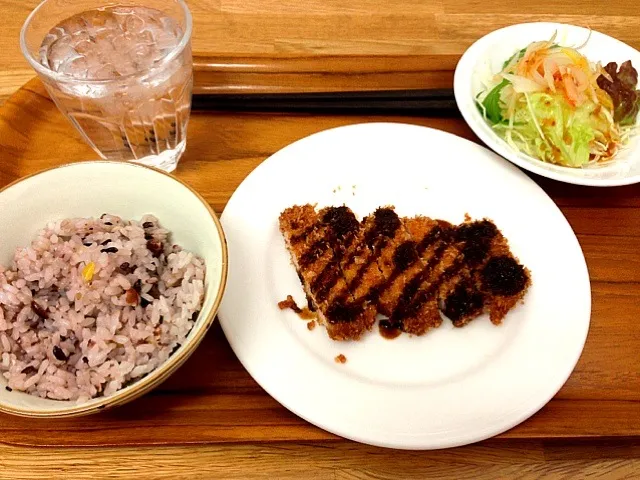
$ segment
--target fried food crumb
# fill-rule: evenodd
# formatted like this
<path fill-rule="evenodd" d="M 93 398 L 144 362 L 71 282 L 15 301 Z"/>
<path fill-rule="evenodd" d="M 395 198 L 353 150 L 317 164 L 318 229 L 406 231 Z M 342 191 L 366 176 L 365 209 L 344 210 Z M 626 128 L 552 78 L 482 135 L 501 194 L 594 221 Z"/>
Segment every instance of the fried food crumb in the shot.
<path fill-rule="evenodd" d="M 465 222 L 468 222 L 472 220 L 472 217 L 468 214 L 470 213 L 466 213 L 465 212 L 464 217 Z"/>
<path fill-rule="evenodd" d="M 307 307 L 303 307 L 301 311 L 298 315 L 302 320 L 309 320 L 316 319 L 317 317 L 317 313 L 312 311 Z"/>
<path fill-rule="evenodd" d="M 310 331 L 314 330 L 316 326 L 316 322 L 312 320 L 313 321 L 308 322 L 307 325 L 307 329 Z"/>
<path fill-rule="evenodd" d="M 287 296 L 286 300 L 285 300 L 278 302 L 278 307 L 282 310 L 289 308 L 290 309 L 294 311 L 295 313 L 300 314 L 302 311 L 297 305 L 295 301 L 291 295 L 287 295 Z"/>
<path fill-rule="evenodd" d="M 334 358 L 336 359 L 334 359 L 336 363 L 344 364 L 347 362 L 347 358 L 343 354 L 339 354 L 339 355 Z"/>
<path fill-rule="evenodd" d="M 282 310 L 286 309 L 290 309 L 296 313 L 302 320 L 308 320 L 317 318 L 316 313 L 312 311 L 307 307 L 300 308 L 296 303 L 291 295 L 287 295 L 286 300 L 278 302 L 278 307 Z"/>

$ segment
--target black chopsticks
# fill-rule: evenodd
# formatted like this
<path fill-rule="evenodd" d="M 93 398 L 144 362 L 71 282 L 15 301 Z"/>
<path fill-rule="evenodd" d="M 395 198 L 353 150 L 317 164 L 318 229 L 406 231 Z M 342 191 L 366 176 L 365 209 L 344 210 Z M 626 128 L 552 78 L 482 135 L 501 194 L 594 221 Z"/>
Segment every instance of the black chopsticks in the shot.
<path fill-rule="evenodd" d="M 298 113 L 353 115 L 394 115 L 417 116 L 455 116 L 459 115 L 452 89 L 413 89 L 410 90 L 362 91 L 340 92 L 287 93 L 251 94 L 195 94 L 192 100 L 192 110 L 199 111 Z"/>

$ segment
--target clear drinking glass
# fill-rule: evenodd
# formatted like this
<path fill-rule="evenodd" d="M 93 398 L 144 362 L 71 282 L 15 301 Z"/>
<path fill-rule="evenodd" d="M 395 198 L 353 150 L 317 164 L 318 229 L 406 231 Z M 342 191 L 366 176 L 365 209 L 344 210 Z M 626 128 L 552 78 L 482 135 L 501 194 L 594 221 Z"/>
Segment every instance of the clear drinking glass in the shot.
<path fill-rule="evenodd" d="M 132 4 L 105 0 L 44 0 L 28 17 L 22 29 L 20 41 L 23 53 L 43 82 L 52 99 L 97 153 L 103 158 L 113 160 L 130 160 L 172 171 L 186 147 L 186 132 L 190 112 L 193 76 L 191 46 L 192 18 L 183 0 L 133 0 Z"/>

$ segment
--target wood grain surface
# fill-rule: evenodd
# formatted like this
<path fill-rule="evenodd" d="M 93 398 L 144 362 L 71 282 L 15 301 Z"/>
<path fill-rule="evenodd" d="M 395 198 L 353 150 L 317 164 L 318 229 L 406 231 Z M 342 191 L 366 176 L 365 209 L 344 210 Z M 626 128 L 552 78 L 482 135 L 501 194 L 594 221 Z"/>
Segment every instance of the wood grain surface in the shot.
<path fill-rule="evenodd" d="M 341 440 L 302 421 L 271 399 L 241 367 L 216 324 L 194 356 L 158 390 L 127 406 L 97 416 L 63 421 L 35 421 L 0 415 L 0 479 L 38 478 L 266 478 L 371 479 L 476 478 L 638 478 L 640 470 L 640 338 L 637 332 L 640 315 L 640 186 L 600 190 L 566 185 L 533 176 L 561 207 L 577 233 L 588 263 L 593 293 L 593 313 L 589 338 L 577 368 L 559 394 L 533 418 L 495 439 L 468 447 L 434 452 L 395 452 Z M 308 0 L 187 0 L 194 16 L 193 48 L 197 92 L 298 91 L 451 87 L 452 70 L 462 52 L 481 35 L 505 25 L 536 20 L 568 22 L 595 28 L 640 49 L 640 11 L 632 0 L 570 2 L 566 0 L 509 3 L 495 0 Z M 0 104 L 7 100 L 0 110 L 0 185 L 48 165 L 96 157 L 48 100 L 38 81 L 6 99 L 34 75 L 18 49 L 18 33 L 25 18 L 39 0 L 0 0 Z M 274 151 L 299 138 L 325 128 L 357 122 L 386 120 L 380 117 L 313 117 L 302 115 L 194 114 L 190 125 L 188 150 L 176 173 L 200 191 L 218 212 L 247 173 Z M 433 126 L 475 140 L 461 120 L 393 117 L 388 120 Z"/>
<path fill-rule="evenodd" d="M 640 10 L 634 0 L 597 1 L 541 0 L 534 2 L 509 2 L 502 0 L 288 0 L 186 0 L 194 17 L 193 46 L 197 89 L 219 91 L 236 91 L 319 90 L 437 87 L 450 84 L 453 68 L 463 51 L 482 35 L 506 25 L 532 21 L 549 21 L 566 22 L 592 28 L 613 36 L 640 49 Z M 40 0 L 0 0 L 0 10 L 3 14 L 0 33 L 0 103 L 34 75 L 22 56 L 17 42 L 23 21 Z"/>
<path fill-rule="evenodd" d="M 69 420 L 30 420 L 0 414 L 0 478 L 37 478 L 53 464 L 69 478 L 87 475 L 109 478 L 118 474 L 138 478 L 205 478 L 215 474 L 223 478 L 301 478 L 422 478 L 453 475 L 457 478 L 536 477 L 546 473 L 566 478 L 597 474 L 610 478 L 632 478 L 640 466 L 640 336 L 638 330 L 640 304 L 640 185 L 603 189 L 573 186 L 534 177 L 559 205 L 576 232 L 585 253 L 592 282 L 593 309 L 590 333 L 578 366 L 558 395 L 534 417 L 493 440 L 475 446 L 435 453 L 391 452 L 342 440 L 303 421 L 279 405 L 256 384 L 237 361 L 217 323 L 190 360 L 160 388 L 133 403 L 99 415 Z M 188 149 L 175 173 L 197 189 L 219 212 L 242 179 L 268 155 L 297 139 L 323 129 L 358 122 L 387 120 L 433 126 L 476 141 L 461 119 L 194 113 L 190 124 Z M 96 157 L 52 104 L 38 81 L 33 80 L 0 107 L 0 185 L 51 165 Z"/>
<path fill-rule="evenodd" d="M 159 447 L 80 449 L 53 447 L 45 449 L 30 449 L 0 444 L 0 478 L 40 480 L 44 478 L 77 479 L 106 479 L 123 478 L 135 480 L 164 479 L 215 479 L 246 480 L 270 478 L 280 480 L 306 479 L 329 480 L 400 480 L 451 479 L 461 480 L 530 479 L 576 479 L 599 478 L 608 480 L 635 479 L 640 469 L 640 449 L 637 444 L 625 441 L 601 441 L 584 443 L 578 446 L 566 441 L 488 441 L 477 445 L 450 450 L 421 452 L 391 451 L 346 442 L 317 442 L 220 445 Z"/>

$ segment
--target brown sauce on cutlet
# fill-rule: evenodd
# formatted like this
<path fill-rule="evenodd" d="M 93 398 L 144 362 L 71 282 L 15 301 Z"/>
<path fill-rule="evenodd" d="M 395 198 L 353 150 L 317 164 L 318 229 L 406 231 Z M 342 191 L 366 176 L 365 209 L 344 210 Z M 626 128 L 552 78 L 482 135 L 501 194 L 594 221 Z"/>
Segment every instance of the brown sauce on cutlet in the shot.
<path fill-rule="evenodd" d="M 486 257 L 490 249 L 492 240 L 498 233 L 497 227 L 491 222 L 487 220 L 483 220 L 461 225 L 456 229 L 455 236 L 457 241 L 464 242 L 462 250 L 466 262 L 470 265 L 475 265 L 483 261 Z"/>
<path fill-rule="evenodd" d="M 321 221 L 328 224 L 331 227 L 326 238 L 322 238 L 313 243 L 309 249 L 302 255 L 299 261 L 300 268 L 305 268 L 314 262 L 328 250 L 336 245 L 349 233 L 353 235 L 358 226 L 357 220 L 353 214 L 347 215 L 350 213 L 346 207 L 330 207 Z"/>
<path fill-rule="evenodd" d="M 438 263 L 440 262 L 448 244 L 443 241 L 436 249 L 431 257 L 427 262 L 423 269 L 406 284 L 398 300 L 397 306 L 391 319 L 393 323 L 401 323 L 401 320 L 407 316 L 412 305 L 412 301 L 416 295 L 420 286 L 429 276 Z"/>
<path fill-rule="evenodd" d="M 454 324 L 462 318 L 479 314 L 483 308 L 485 299 L 483 295 L 468 282 L 462 282 L 456 286 L 452 292 L 448 295 L 445 301 L 445 306 L 443 312 Z"/>
<path fill-rule="evenodd" d="M 364 277 L 364 274 L 370 266 L 376 263 L 378 258 L 381 254 L 383 250 L 388 242 L 389 238 L 381 238 L 377 243 L 377 247 L 375 250 L 371 250 L 367 258 L 367 261 L 362 263 L 356 272 L 353 280 L 348 286 L 350 291 L 356 290 L 360 285 Z"/>
<path fill-rule="evenodd" d="M 369 247 L 373 249 L 378 238 L 382 237 L 393 238 L 393 237 L 400 226 L 401 222 L 396 212 L 390 208 L 378 208 L 374 213 L 374 227 L 370 230 L 365 238 L 365 241 Z"/>
<path fill-rule="evenodd" d="M 332 250 L 331 259 L 310 285 L 311 290 L 318 301 L 324 301 L 341 276 L 340 261 L 348 248 L 356 237 L 360 224 L 353 213 L 348 207 L 328 207 L 320 220 L 321 225 L 329 226 L 326 236 L 312 244 L 310 248 L 302 255 L 299 261 L 300 268 L 305 268 L 312 264 L 330 249 Z M 362 307 L 352 308 L 342 308 L 338 305 L 332 310 L 332 314 L 327 316 L 330 322 L 339 323 L 354 320 Z M 301 238 L 318 226 L 317 222 L 313 227 L 307 229 L 297 236 Z M 307 297 L 309 309 L 313 311 L 311 299 Z M 289 241 L 294 241 L 298 238 L 293 238 Z M 300 281 L 304 284 L 302 277 Z"/>
<path fill-rule="evenodd" d="M 354 321 L 363 309 L 363 305 L 361 302 L 353 303 L 339 302 L 335 301 L 328 308 L 326 314 L 327 321 L 332 324 L 343 323 L 348 323 Z"/>
<path fill-rule="evenodd" d="M 468 242 L 484 242 L 493 239 L 498 232 L 497 227 L 490 221 L 486 219 L 469 223 L 465 223 L 455 228 L 455 236 L 457 240 Z"/>
<path fill-rule="evenodd" d="M 342 275 L 340 267 L 340 263 L 346 251 L 353 242 L 360 225 L 354 214 L 348 208 L 344 207 L 332 207 L 327 209 L 321 221 L 329 227 L 329 241 L 332 247 L 332 257 L 326 266 L 314 280 L 310 287 L 315 296 L 319 301 L 323 301 L 329 294 Z"/>
<path fill-rule="evenodd" d="M 402 332 L 400 324 L 395 324 L 388 320 L 382 320 L 378 323 L 379 331 L 380 335 L 384 338 L 390 340 L 397 338 Z"/>
<path fill-rule="evenodd" d="M 396 267 L 392 273 L 384 283 L 375 286 L 371 288 L 367 295 L 370 300 L 374 300 L 391 286 L 399 275 L 419 259 L 427 248 L 443 237 L 443 232 L 437 225 L 427 234 L 419 244 L 412 241 L 406 242 L 397 247 L 393 257 L 404 257 L 400 262 L 412 260 L 405 268 L 400 268 L 396 262 Z M 424 269 L 409 282 L 415 281 L 418 276 L 428 274 L 431 270 L 440 260 L 438 257 L 433 265 L 427 264 L 426 267 L 430 271 L 426 273 Z M 422 278 L 412 288 L 414 288 L 413 295 L 422 282 Z M 404 250 L 413 250 L 413 252 L 398 252 L 401 248 Z M 436 255 L 443 255 L 437 249 Z M 446 248 L 447 244 L 444 244 L 441 248 Z"/>
<path fill-rule="evenodd" d="M 418 286 L 408 285 L 403 294 L 392 320 L 397 322 L 409 316 L 415 315 L 426 302 L 430 301 L 444 282 L 456 275 L 464 265 L 473 266 L 478 264 L 485 260 L 491 246 L 491 242 L 498 232 L 497 228 L 491 221 L 484 220 L 462 225 L 453 229 L 453 238 L 459 242 L 464 242 L 462 247 L 463 259 L 457 258 L 436 281 L 431 284 L 427 290 L 415 293 Z M 469 286 L 460 290 L 455 290 L 445 301 L 445 307 L 456 319 L 446 316 L 454 322 L 466 315 L 479 310 L 484 302 L 484 297 Z M 435 267 L 446 247 L 446 242 L 439 255 L 435 253 L 429 263 L 433 260 Z M 425 271 L 430 270 L 427 266 L 418 277 L 422 276 L 426 279 Z M 452 305 L 446 305 L 450 299 Z"/>
<path fill-rule="evenodd" d="M 371 286 L 368 292 L 356 301 L 351 301 L 351 292 L 360 286 L 366 270 L 376 264 L 380 255 L 394 237 L 402 221 L 391 207 L 378 208 L 369 219 L 363 220 L 371 227 L 363 235 L 362 242 L 353 243 L 359 236 L 361 225 L 350 210 L 344 206 L 326 208 L 319 223 L 327 228 L 325 236 L 314 243 L 300 258 L 300 269 L 309 266 L 332 249 L 331 256 L 326 266 L 309 286 L 314 298 L 321 301 L 328 297 L 342 275 L 343 268 L 353 267 L 356 258 L 359 263 L 352 280 L 331 301 L 326 310 L 326 321 L 331 324 L 349 323 L 357 319 L 369 301 L 376 302 L 380 294 L 386 291 L 403 272 L 420 260 L 427 249 L 434 245 L 434 252 L 416 275 L 405 284 L 391 318 L 378 322 L 380 334 L 387 339 L 397 338 L 404 329 L 404 319 L 416 316 L 426 303 L 434 301 L 442 285 L 447 281 L 457 277 L 464 267 L 470 267 L 473 276 L 479 275 L 480 286 L 464 276 L 445 299 L 442 311 L 458 327 L 466 320 L 482 312 L 487 299 L 491 295 L 513 296 L 523 291 L 529 280 L 528 272 L 510 254 L 487 258 L 493 246 L 493 241 L 499 231 L 493 222 L 487 219 L 471 222 L 467 215 L 465 224 L 457 226 L 441 220 L 418 242 L 411 240 L 403 242 L 395 248 L 392 256 L 394 268 L 379 284 Z M 455 246 L 462 254 L 423 290 L 419 289 L 428 280 L 450 246 Z M 286 301 L 279 303 L 280 308 L 290 308 L 306 319 L 314 318 L 311 298 L 307 296 L 308 308 L 300 309 L 289 295 Z M 318 224 L 289 239 L 294 242 L 307 236 Z"/>
<path fill-rule="evenodd" d="M 342 275 L 339 263 L 344 253 L 344 248 L 338 248 L 333 251 L 332 259 L 314 280 L 310 286 L 311 289 L 318 301 L 324 301 L 329 294 Z"/>
<path fill-rule="evenodd" d="M 413 240 L 408 240 L 399 245 L 394 251 L 393 258 L 395 269 L 401 272 L 405 270 L 415 263 L 418 259 L 417 244 Z"/>
<path fill-rule="evenodd" d="M 418 293 L 412 300 L 408 300 L 410 290 L 403 300 L 403 306 L 393 320 L 398 321 L 406 317 L 417 313 L 425 302 L 430 301 L 442 284 L 447 280 L 455 276 L 464 265 L 474 266 L 479 264 L 485 260 L 489 252 L 492 240 L 498 233 L 497 227 L 491 222 L 486 220 L 462 225 L 455 229 L 454 238 L 459 242 L 464 242 L 462 249 L 463 259 L 457 258 L 452 265 L 447 268 L 443 274 L 424 291 Z M 477 313 L 481 310 L 485 300 L 484 296 L 470 284 L 458 285 L 445 301 L 445 315 L 454 322 L 466 316 Z"/>
<path fill-rule="evenodd" d="M 307 267 L 313 263 L 320 257 L 330 248 L 330 244 L 327 240 L 323 238 L 315 242 L 301 257 L 299 261 L 300 268 L 304 268 Z"/>
<path fill-rule="evenodd" d="M 517 295 L 525 288 L 527 281 L 527 277 L 524 267 L 518 263 L 514 258 L 507 256 L 497 256 L 488 260 L 481 273 L 481 277 L 482 287 L 492 294 L 498 295 L 509 296 Z"/>
<path fill-rule="evenodd" d="M 364 272 L 374 264 L 389 240 L 394 236 L 396 231 L 400 226 L 400 220 L 395 211 L 389 208 L 379 208 L 374 213 L 373 227 L 365 234 L 364 241 L 370 248 L 370 253 L 367 257 L 367 261 L 362 263 L 356 272 L 352 281 L 347 285 L 347 289 L 335 299 L 333 303 L 329 308 L 340 305 L 345 306 L 351 291 L 357 289 L 362 281 Z M 351 305 L 357 313 L 353 315 L 352 320 L 362 311 L 364 301 L 370 297 L 370 292 L 353 305 Z M 345 265 L 349 266 L 362 250 L 355 249 L 347 260 Z M 341 314 L 341 319 L 345 316 Z"/>
<path fill-rule="evenodd" d="M 383 283 L 372 286 L 366 294 L 354 305 L 349 306 L 362 308 L 363 303 L 368 300 L 375 302 L 383 292 L 391 286 L 400 274 L 418 260 L 427 248 L 441 239 L 444 243 L 438 248 L 423 270 L 406 285 L 398 305 L 406 307 L 414 297 L 421 283 L 425 280 L 432 270 L 440 261 L 448 242 L 450 236 L 449 227 L 437 225 L 418 244 L 412 241 L 405 242 L 397 247 L 393 255 L 395 266 L 394 271 Z M 375 244 L 375 236 L 370 234 L 378 228 L 386 234 L 391 232 L 391 226 L 395 225 L 396 229 L 400 227 L 400 221 L 394 211 L 389 209 L 379 209 L 378 211 L 380 221 L 376 223 L 369 233 L 370 240 Z M 360 268 L 348 288 L 353 289 L 358 287 L 362 279 L 362 272 L 375 261 L 389 239 L 385 234 L 384 245 L 380 245 Z M 401 319 L 390 320 L 387 336 L 393 335 L 390 330 L 401 329 Z M 346 301 L 348 293 L 336 298 L 334 303 L 348 305 Z M 398 220 L 397 224 L 389 219 L 391 216 L 388 212 L 394 215 Z M 389 211 L 380 213 L 380 210 L 387 210 Z"/>
<path fill-rule="evenodd" d="M 415 316 L 426 302 L 433 300 L 435 295 L 440 287 L 443 283 L 457 274 L 464 265 L 464 263 L 460 258 L 456 258 L 452 264 L 444 271 L 440 277 L 430 284 L 428 288 L 414 293 L 413 298 L 408 295 L 402 299 L 399 305 L 391 319 L 392 321 L 401 323 L 404 318 Z M 417 290 L 416 286 L 413 290 Z"/>
<path fill-rule="evenodd" d="M 339 238 L 344 238 L 348 235 L 357 232 L 360 224 L 351 210 L 345 206 L 339 207 L 329 207 L 322 217 L 322 222 L 330 227 L 333 233 Z"/>
<path fill-rule="evenodd" d="M 378 208 L 374 213 L 373 227 L 365 234 L 365 243 L 370 249 L 371 254 L 368 256 L 367 261 L 362 264 L 357 271 L 351 284 L 348 285 L 349 290 L 355 290 L 360 284 L 363 278 L 363 274 L 371 265 L 375 263 L 390 239 L 394 237 L 397 230 L 401 224 L 400 220 L 396 212 L 389 208 Z M 351 257 L 349 263 L 354 259 Z"/>
<path fill-rule="evenodd" d="M 429 232 L 418 244 L 417 247 L 418 254 L 421 256 L 427 249 L 437 241 L 441 239 L 444 240 L 448 240 L 449 234 L 448 229 L 444 228 L 436 224 Z"/>
<path fill-rule="evenodd" d="M 373 286 L 357 305 L 350 305 L 341 298 L 341 306 L 338 310 L 341 314 L 337 318 L 345 318 L 346 315 L 342 309 L 350 310 L 361 307 L 365 299 L 373 301 L 393 283 L 397 277 L 422 255 L 427 248 L 439 241 L 442 241 L 422 270 L 405 285 L 392 316 L 381 328 L 389 335 L 394 334 L 386 331 L 401 330 L 403 319 L 417 314 L 426 302 L 432 301 L 439 288 L 443 283 L 457 274 L 464 264 L 473 265 L 481 263 L 487 256 L 493 239 L 498 231 L 494 224 L 487 220 L 461 225 L 456 228 L 444 222 L 437 224 L 418 244 L 410 241 L 399 245 L 393 255 L 396 268 L 383 284 Z M 484 296 L 468 288 L 455 291 L 447 308 L 454 318 L 448 317 L 453 321 L 481 308 L 484 302 Z M 420 285 L 425 282 L 433 270 L 440 262 L 444 253 L 452 240 L 463 243 L 464 260 L 458 259 L 438 278 L 425 290 L 419 291 Z M 398 221 L 395 229 L 399 228 L 400 221 L 394 211 L 389 209 L 378 209 L 378 222 L 374 222 L 373 232 L 377 228 L 386 233 L 390 232 L 394 221 L 390 220 L 394 215 Z M 369 243 L 375 246 L 375 236 L 369 232 Z M 356 275 L 353 283 L 357 284 L 360 275 Z"/>

